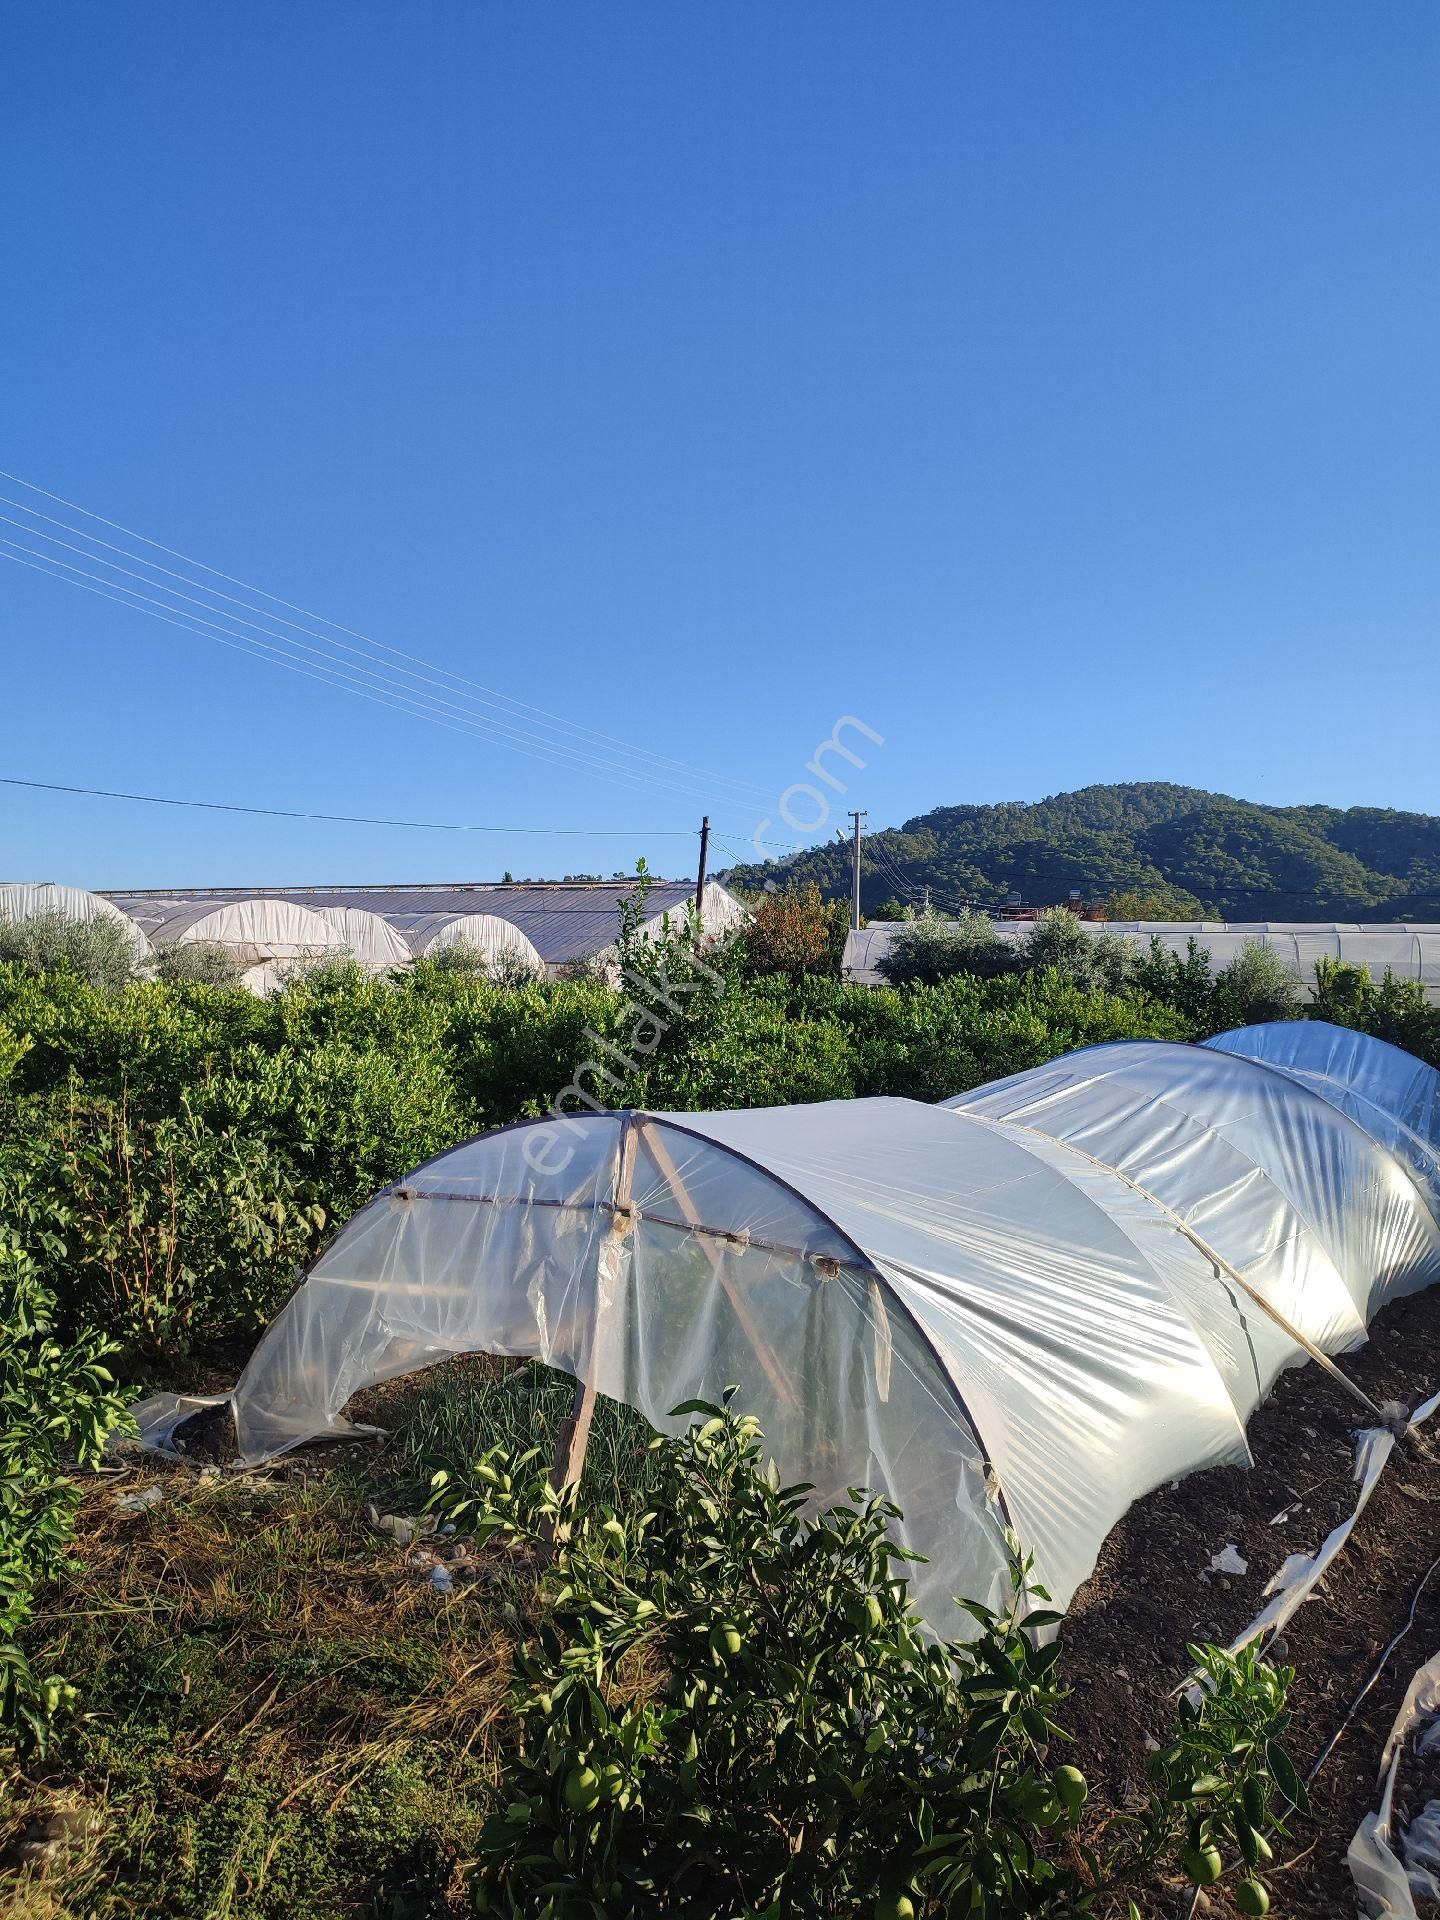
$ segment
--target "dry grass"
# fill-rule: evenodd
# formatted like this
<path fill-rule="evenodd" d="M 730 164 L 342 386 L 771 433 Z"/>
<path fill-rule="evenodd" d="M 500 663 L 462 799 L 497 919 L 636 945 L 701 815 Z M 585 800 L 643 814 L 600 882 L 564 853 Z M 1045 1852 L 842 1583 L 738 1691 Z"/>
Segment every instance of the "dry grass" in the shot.
<path fill-rule="evenodd" d="M 88 1486 L 77 1530 L 76 1565 L 42 1608 L 34 1644 L 39 1661 L 81 1683 L 86 1707 L 43 1765 L 10 1782 L 3 1808 L 10 1867 L 0 1880 L 0 1910 L 14 1920 L 62 1920 L 62 1915 L 192 1915 L 210 1920 L 458 1910 L 462 1870 L 492 1783 L 511 1642 L 532 1597 L 523 1572 L 458 1582 L 452 1596 L 438 1594 L 400 1548 L 367 1527 L 352 1473 L 289 1468 L 260 1479 L 148 1468 Z M 46 1863 L 17 1863 L 15 1843 L 60 1804 L 98 1809 L 99 1834 Z M 127 1514 L 115 1497 L 154 1484 L 166 1495 L 158 1505 Z"/>

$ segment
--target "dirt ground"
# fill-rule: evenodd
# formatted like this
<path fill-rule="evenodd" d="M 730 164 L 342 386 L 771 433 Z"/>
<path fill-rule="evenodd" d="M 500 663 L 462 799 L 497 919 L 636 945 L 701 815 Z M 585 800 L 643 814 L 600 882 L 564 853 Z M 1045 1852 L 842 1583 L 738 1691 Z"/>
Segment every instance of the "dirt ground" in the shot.
<path fill-rule="evenodd" d="M 1229 1642 L 1262 1607 L 1264 1587 L 1289 1553 L 1311 1553 L 1355 1505 L 1354 1433 L 1367 1423 L 1362 1409 L 1313 1364 L 1285 1374 L 1249 1428 L 1254 1468 L 1212 1470 L 1158 1491 L 1136 1505 L 1110 1534 L 1093 1576 L 1077 1594 L 1063 1636 L 1062 1672 L 1073 1691 L 1064 1716 L 1077 1735 L 1076 1760 L 1091 1781 L 1097 1817 L 1124 1805 L 1144 1780 L 1147 1735 L 1163 1743 L 1174 1717 L 1170 1693 L 1184 1675 L 1187 1641 Z M 1320 1591 L 1293 1618 L 1271 1657 L 1295 1669 L 1288 1746 L 1303 1776 L 1308 1774 L 1389 1642 L 1405 1625 L 1417 1590 L 1440 1554 L 1440 1418 L 1439 1414 L 1393 1454 L 1355 1530 Z M 1344 1855 L 1361 1817 L 1378 1803 L 1377 1768 L 1380 1751 L 1411 1675 L 1440 1645 L 1439 1567 L 1420 1595 L 1413 1629 L 1395 1650 L 1312 1787 L 1315 1821 L 1295 1820 L 1290 1843 L 1277 1845 L 1277 1862 L 1289 1862 L 1272 1879 L 1276 1914 L 1340 1920 L 1358 1911 Z M 1374 1322 L 1370 1344 L 1340 1362 L 1377 1402 L 1393 1398 L 1413 1407 L 1440 1387 L 1440 1288 L 1393 1305 Z M 1209 1573 L 1210 1560 L 1232 1542 L 1248 1566 L 1243 1577 Z M 1411 1768 L 1402 1779 L 1401 1815 L 1433 1792 Z M 1212 1895 L 1196 1911 L 1228 1917 L 1235 1909 Z M 1172 1911 L 1189 1912 L 1191 1892 L 1175 1888 Z"/>

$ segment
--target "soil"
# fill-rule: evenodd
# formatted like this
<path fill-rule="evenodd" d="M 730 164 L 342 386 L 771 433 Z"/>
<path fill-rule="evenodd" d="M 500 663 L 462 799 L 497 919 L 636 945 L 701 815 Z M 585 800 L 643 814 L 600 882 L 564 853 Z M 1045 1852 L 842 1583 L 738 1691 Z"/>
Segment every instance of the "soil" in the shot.
<path fill-rule="evenodd" d="M 239 1459 L 238 1440 L 231 1406 L 228 1400 L 217 1405 L 203 1408 L 176 1426 L 172 1434 L 172 1443 L 177 1451 L 193 1462 L 205 1465 L 230 1465 Z"/>
<path fill-rule="evenodd" d="M 1212 1470 L 1159 1490 L 1134 1506 L 1108 1537 L 1093 1575 L 1075 1596 L 1063 1634 L 1062 1674 L 1072 1693 L 1063 1716 L 1078 1737 L 1074 1760 L 1088 1774 L 1097 1821 L 1144 1789 L 1147 1735 L 1163 1745 L 1175 1715 L 1171 1693 L 1188 1672 L 1187 1641 L 1229 1642 L 1261 1610 L 1265 1585 L 1289 1553 L 1310 1553 L 1355 1506 L 1354 1433 L 1369 1422 L 1356 1404 L 1314 1364 L 1286 1373 L 1248 1428 L 1255 1466 Z M 1270 1648 L 1274 1662 L 1295 1668 L 1287 1746 L 1303 1776 L 1309 1773 L 1393 1636 L 1405 1627 L 1412 1603 L 1440 1553 L 1440 1414 L 1396 1450 L 1328 1579 Z M 1311 1788 L 1315 1820 L 1295 1820 L 1289 1842 L 1278 1841 L 1272 1888 L 1276 1914 L 1339 1920 L 1358 1911 L 1344 1854 L 1364 1814 L 1378 1804 L 1378 1756 L 1411 1675 L 1440 1645 L 1440 1568 L 1419 1595 L 1413 1630 L 1400 1642 Z M 1396 1399 L 1413 1408 L 1440 1386 L 1440 1288 L 1388 1307 L 1374 1322 L 1368 1345 L 1342 1359 L 1342 1367 L 1377 1402 Z M 1209 1562 L 1232 1542 L 1248 1566 L 1243 1577 L 1210 1573 Z M 1401 1807 L 1423 1804 L 1431 1791 L 1412 1768 Z M 1235 1909 L 1212 1893 L 1196 1912 L 1229 1917 Z M 1192 1891 L 1175 1886 L 1171 1913 L 1187 1914 Z"/>

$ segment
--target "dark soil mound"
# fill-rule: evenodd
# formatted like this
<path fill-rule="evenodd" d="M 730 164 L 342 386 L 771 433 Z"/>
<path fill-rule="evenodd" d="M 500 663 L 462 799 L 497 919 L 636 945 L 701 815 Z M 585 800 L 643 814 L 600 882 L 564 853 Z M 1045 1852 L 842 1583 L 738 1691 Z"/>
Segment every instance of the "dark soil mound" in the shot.
<path fill-rule="evenodd" d="M 230 1465 L 239 1459 L 238 1441 L 231 1405 L 228 1400 L 217 1405 L 203 1408 L 177 1425 L 172 1434 L 172 1446 L 189 1460 L 206 1465 Z"/>
<path fill-rule="evenodd" d="M 1187 1674 L 1187 1641 L 1229 1642 L 1261 1609 L 1265 1585 L 1290 1553 L 1313 1553 L 1333 1526 L 1354 1510 L 1357 1488 L 1351 1476 L 1355 1430 L 1368 1424 L 1363 1410 L 1313 1364 L 1285 1373 L 1249 1428 L 1254 1468 L 1212 1470 L 1159 1490 L 1132 1508 L 1107 1539 L 1095 1572 L 1076 1595 L 1063 1635 L 1062 1673 L 1073 1691 L 1063 1717 L 1079 1738 L 1075 1759 L 1090 1779 L 1099 1814 L 1121 1808 L 1144 1784 L 1148 1737 L 1163 1743 L 1174 1717 L 1172 1691 Z M 1440 1414 L 1393 1454 L 1364 1513 L 1318 1594 L 1301 1608 L 1272 1650 L 1275 1662 L 1296 1667 L 1289 1746 L 1303 1775 L 1315 1763 L 1392 1636 L 1404 1627 L 1416 1589 L 1440 1552 Z M 1440 1647 L 1439 1574 L 1420 1597 L 1414 1630 L 1395 1652 L 1312 1789 L 1316 1822 L 1295 1821 L 1292 1839 L 1276 1848 L 1281 1862 L 1314 1849 L 1273 1879 L 1276 1913 L 1336 1920 L 1357 1911 L 1344 1853 L 1363 1814 L 1376 1804 L 1378 1755 L 1412 1671 Z M 1368 1345 L 1339 1363 L 1378 1403 L 1393 1398 L 1413 1407 L 1440 1387 L 1440 1292 L 1439 1288 L 1393 1305 L 1375 1320 Z M 1243 1577 L 1209 1572 L 1210 1560 L 1232 1542 L 1248 1565 Z M 1206 1913 L 1230 1913 L 1228 1904 L 1211 1896 Z"/>

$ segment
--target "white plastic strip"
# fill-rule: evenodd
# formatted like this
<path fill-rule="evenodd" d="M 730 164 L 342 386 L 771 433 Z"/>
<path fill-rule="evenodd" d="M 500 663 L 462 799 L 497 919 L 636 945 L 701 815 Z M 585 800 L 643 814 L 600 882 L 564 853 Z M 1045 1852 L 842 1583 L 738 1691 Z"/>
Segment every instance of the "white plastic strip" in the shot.
<path fill-rule="evenodd" d="M 1360 1487 L 1353 1513 L 1333 1529 L 1313 1555 L 1293 1554 L 1287 1558 L 1265 1589 L 1267 1604 L 1230 1644 L 1232 1654 L 1262 1635 L 1280 1631 L 1303 1603 L 1311 1597 L 1350 1536 L 1397 1444 L 1394 1433 L 1387 1428 L 1370 1428 L 1358 1434 L 1353 1474 Z M 1404 1431 L 1413 1432 L 1433 1414 L 1440 1403 L 1440 1392 L 1415 1409 Z"/>
<path fill-rule="evenodd" d="M 1382 1752 L 1381 1771 L 1384 1783 L 1379 1809 L 1366 1815 L 1347 1850 L 1347 1862 L 1365 1912 L 1375 1920 L 1418 1920 L 1410 1878 L 1393 1844 L 1393 1798 L 1399 1764 L 1408 1736 L 1417 1725 L 1440 1715 L 1440 1653 L 1436 1653 L 1413 1676 Z"/>

